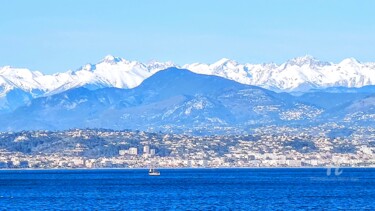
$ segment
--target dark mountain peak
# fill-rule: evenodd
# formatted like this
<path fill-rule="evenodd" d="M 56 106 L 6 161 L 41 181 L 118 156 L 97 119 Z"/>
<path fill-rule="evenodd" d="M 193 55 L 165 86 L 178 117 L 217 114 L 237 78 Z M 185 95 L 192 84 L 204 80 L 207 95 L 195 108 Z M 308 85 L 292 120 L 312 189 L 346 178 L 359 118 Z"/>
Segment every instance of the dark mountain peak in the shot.
<path fill-rule="evenodd" d="M 139 86 L 134 89 L 137 90 L 151 90 L 156 93 L 172 95 L 173 94 L 181 94 L 192 95 L 202 93 L 209 94 L 221 92 L 224 90 L 233 89 L 239 90 L 244 89 L 263 89 L 258 87 L 247 85 L 241 84 L 237 82 L 231 80 L 216 76 L 210 75 L 206 75 L 194 73 L 186 69 L 180 69 L 173 67 L 160 71 L 147 79 Z"/>

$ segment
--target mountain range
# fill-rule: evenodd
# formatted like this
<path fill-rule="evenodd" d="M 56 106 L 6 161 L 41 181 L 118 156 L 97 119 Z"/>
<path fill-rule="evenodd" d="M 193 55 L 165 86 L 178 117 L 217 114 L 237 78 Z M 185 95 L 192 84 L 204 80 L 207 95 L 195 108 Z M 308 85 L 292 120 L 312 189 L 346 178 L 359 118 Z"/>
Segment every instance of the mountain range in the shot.
<path fill-rule="evenodd" d="M 233 60 L 222 59 L 212 65 L 195 63 L 179 67 L 171 62 L 151 62 L 147 64 L 111 56 L 107 56 L 97 64 L 87 64 L 75 71 L 69 71 L 52 75 L 45 75 L 39 72 L 16 68 L 6 67 L 0 68 L 0 130 L 25 130 L 44 129 L 57 130 L 77 127 L 85 128 L 139 129 L 151 131 L 184 132 L 191 129 L 196 133 L 200 131 L 225 131 L 250 128 L 268 124 L 291 125 L 317 124 L 327 122 L 335 122 L 365 124 L 374 124 L 375 110 L 375 85 L 374 63 L 363 64 L 353 59 L 346 59 L 338 64 L 319 61 L 310 56 L 292 59 L 281 65 L 271 64 L 254 65 L 250 64 L 239 64 Z"/>
<path fill-rule="evenodd" d="M 96 64 L 87 64 L 74 71 L 69 71 L 62 73 L 58 73 L 51 75 L 45 75 L 38 71 L 33 71 L 23 68 L 13 68 L 9 66 L 0 67 L 0 96 L 4 96 L 9 91 L 15 89 L 19 89 L 29 93 L 35 96 L 46 95 L 68 90 L 72 88 L 85 86 L 95 88 L 105 87 L 128 88 L 133 88 L 139 85 L 142 81 L 158 71 L 171 67 L 184 68 L 196 73 L 219 76 L 245 84 L 258 86 L 275 91 L 306 91 L 310 89 L 333 87 L 341 86 L 346 87 L 360 87 L 368 85 L 375 85 L 375 63 L 361 63 L 353 58 L 348 58 L 337 64 L 320 61 L 311 56 L 298 57 L 290 60 L 280 65 L 274 63 L 262 64 L 241 64 L 235 61 L 224 58 L 212 64 L 196 63 L 180 66 L 170 62 L 158 62 L 154 61 L 147 64 L 135 61 L 131 61 L 109 55 Z"/>
<path fill-rule="evenodd" d="M 243 84 L 217 76 L 197 74 L 185 69 L 169 68 L 150 76 L 138 86 L 132 89 L 121 89 L 112 87 L 92 90 L 84 87 L 77 88 L 49 96 L 36 98 L 26 105 L 18 108 L 13 112 L 2 116 L 0 123 L 0 127 L 7 130 L 26 129 L 49 129 L 53 130 L 70 128 L 74 127 L 105 128 L 119 129 L 123 128 L 148 130 L 152 128 L 163 130 L 169 128 L 186 130 L 188 128 L 227 127 L 251 125 L 259 125 L 281 121 L 289 118 L 287 112 L 294 113 L 303 108 L 310 106 L 296 103 L 290 95 L 280 94 L 259 87 Z M 307 118 L 301 112 L 297 118 L 293 116 L 291 120 L 301 120 Z"/>
<path fill-rule="evenodd" d="M 0 116 L 0 129 L 9 131 L 20 130 L 36 130 L 40 129 L 59 130 L 73 128 L 93 128 L 128 129 L 171 132 L 184 132 L 188 131 L 195 133 L 202 131 L 215 133 L 219 132 L 243 130 L 270 124 L 287 125 L 297 124 L 298 125 L 313 124 L 332 121 L 345 123 L 351 121 L 361 124 L 374 124 L 375 96 L 368 86 L 364 92 L 361 87 L 354 93 L 346 89 L 339 92 L 323 92 L 307 93 L 301 96 L 294 96 L 287 93 L 279 93 L 255 86 L 243 84 L 217 76 L 198 74 L 185 69 L 180 69 L 171 67 L 158 72 L 146 79 L 137 87 L 130 89 L 123 89 L 111 87 L 96 89 L 91 89 L 83 87 L 74 88 L 60 93 L 33 99 L 28 103 Z M 325 104 L 326 99 L 336 99 L 335 104 Z M 336 97 L 337 94 L 346 96 Z M 332 110 L 336 112 L 328 112 Z"/>
<path fill-rule="evenodd" d="M 9 111 L 13 110 L 21 104 L 25 104 L 34 98 L 51 95 L 79 87 L 85 87 L 91 89 L 95 89 L 107 87 L 124 88 L 133 88 L 139 85 L 145 79 L 149 77 L 154 73 L 158 71 L 175 65 L 169 62 L 164 63 L 158 62 L 152 62 L 145 64 L 139 62 L 131 61 L 111 56 L 107 56 L 97 64 L 87 64 L 74 71 L 69 71 L 62 73 L 58 73 L 51 75 L 46 75 L 37 71 L 33 71 L 23 68 L 14 68 L 7 66 L 0 68 L 0 111 Z M 17 106 L 13 102 L 18 102 Z"/>

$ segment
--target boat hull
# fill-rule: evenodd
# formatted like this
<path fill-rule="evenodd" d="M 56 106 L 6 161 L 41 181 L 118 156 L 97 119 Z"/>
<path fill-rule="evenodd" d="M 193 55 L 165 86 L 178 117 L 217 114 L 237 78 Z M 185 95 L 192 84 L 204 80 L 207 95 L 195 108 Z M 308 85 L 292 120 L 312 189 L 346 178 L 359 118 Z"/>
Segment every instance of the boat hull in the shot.
<path fill-rule="evenodd" d="M 160 176 L 160 172 L 151 172 L 150 171 L 149 176 Z"/>

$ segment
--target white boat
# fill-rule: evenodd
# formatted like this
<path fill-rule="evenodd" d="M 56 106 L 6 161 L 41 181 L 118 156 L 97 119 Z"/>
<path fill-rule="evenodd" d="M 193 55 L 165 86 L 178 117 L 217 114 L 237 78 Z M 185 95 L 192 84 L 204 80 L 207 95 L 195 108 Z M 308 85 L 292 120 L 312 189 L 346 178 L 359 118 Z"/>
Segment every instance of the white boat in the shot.
<path fill-rule="evenodd" d="M 150 168 L 149 173 L 148 172 L 149 176 L 160 176 L 160 172 L 153 168 Z"/>

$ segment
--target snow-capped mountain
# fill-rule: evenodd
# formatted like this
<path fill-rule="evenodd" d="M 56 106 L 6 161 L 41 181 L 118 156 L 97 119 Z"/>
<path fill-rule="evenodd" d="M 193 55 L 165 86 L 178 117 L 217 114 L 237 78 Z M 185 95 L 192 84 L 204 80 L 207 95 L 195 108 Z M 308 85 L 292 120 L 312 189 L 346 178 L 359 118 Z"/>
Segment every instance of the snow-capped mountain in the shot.
<path fill-rule="evenodd" d="M 248 127 L 270 123 L 285 122 L 299 122 L 312 118 L 311 115 L 319 115 L 320 110 L 306 104 L 293 102 L 295 98 L 288 94 L 282 93 L 277 93 L 258 87 L 243 84 L 217 76 L 197 74 L 184 69 L 168 68 L 153 75 L 144 81 L 141 85 L 131 89 L 108 88 L 92 90 L 82 87 L 69 90 L 55 95 L 33 99 L 29 104 L 20 107 L 10 113 L 0 116 L 0 130 L 63 129 L 75 127 L 82 128 L 90 127 L 118 129 L 122 128 L 147 130 L 152 129 L 157 131 L 175 129 L 183 130 L 195 128 L 213 128 L 218 127 L 222 129 L 229 127 Z"/>
<path fill-rule="evenodd" d="M 10 108 L 6 99 L 7 94 L 14 90 L 19 90 L 31 94 L 32 97 L 37 97 L 59 93 L 73 88 L 82 87 L 93 89 L 105 87 L 126 88 L 132 88 L 138 86 L 142 81 L 161 69 L 165 69 L 176 65 L 170 62 L 152 62 L 145 64 L 135 61 L 127 61 L 127 60 L 109 55 L 96 64 L 87 64 L 74 71 L 69 70 L 69 71 L 62 73 L 58 73 L 51 75 L 45 75 L 38 71 L 31 71 L 25 68 L 13 68 L 9 66 L 0 67 L 0 110 L 6 110 Z"/>
<path fill-rule="evenodd" d="M 117 57 L 112 56 L 108 55 L 103 60 L 96 64 L 87 64 L 75 71 L 69 72 L 70 79 L 63 84 L 65 85 L 58 90 L 60 91 L 64 91 L 68 89 L 85 86 L 90 87 L 96 88 L 104 87 L 127 88 L 133 88 L 137 86 L 146 78 L 151 77 L 153 69 L 149 69 L 145 64 L 135 61 L 128 61 L 124 59 Z M 161 64 L 161 68 L 164 69 L 168 67 L 167 65 L 163 66 Z"/>
<path fill-rule="evenodd" d="M 326 90 L 317 90 L 297 97 L 287 93 L 278 93 L 255 86 L 243 84 L 221 77 L 194 73 L 185 69 L 180 69 L 171 67 L 157 72 L 145 80 L 138 86 L 128 89 L 122 89 L 111 87 L 96 89 L 91 89 L 86 86 L 74 88 L 56 94 L 34 98 L 29 94 L 17 88 L 10 91 L 5 98 L 11 107 L 5 112 L 0 113 L 0 130 L 24 130 L 45 129 L 58 130 L 72 128 L 96 128 L 127 129 L 174 132 L 178 131 L 183 132 L 187 130 L 200 131 L 211 131 L 248 130 L 249 128 L 272 124 L 283 125 L 307 125 L 330 122 L 367 125 L 374 125 L 375 109 L 375 86 L 370 86 L 359 88 L 338 88 Z M 97 71 L 92 69 L 78 71 Z"/>
<path fill-rule="evenodd" d="M 274 63 L 262 64 L 241 64 L 235 61 L 224 58 L 212 64 L 196 63 L 181 66 L 196 73 L 219 76 L 244 84 L 258 86 L 276 91 L 306 91 L 312 89 L 317 89 L 340 86 L 347 87 L 360 87 L 368 85 L 375 85 L 375 63 L 361 63 L 353 58 L 348 58 L 337 64 L 319 61 L 311 56 L 305 56 L 292 59 L 282 64 L 278 65 Z M 131 61 L 109 55 L 96 64 L 87 64 L 74 71 L 70 70 L 66 72 L 47 75 L 37 71 L 33 71 L 23 68 L 13 68 L 9 66 L 0 67 L 0 98 L 4 98 L 12 90 L 20 90 L 27 93 L 34 97 L 56 94 L 73 88 L 82 87 L 93 89 L 105 87 L 126 88 L 133 88 L 139 85 L 144 80 L 159 71 L 171 67 L 179 67 L 171 62 L 161 62 L 153 61 L 149 63 L 143 63 L 135 61 Z"/>
<path fill-rule="evenodd" d="M 213 64 L 205 64 L 197 63 L 185 65 L 182 67 L 197 73 L 215 75 L 227 78 L 241 83 L 258 86 L 277 91 L 306 91 L 315 88 L 321 88 L 341 86 L 348 87 L 359 87 L 375 84 L 375 67 L 374 63 L 361 63 L 353 58 L 348 58 L 337 64 L 320 61 L 311 56 L 305 56 L 292 59 L 280 65 L 272 63 L 266 64 L 238 64 L 237 62 L 227 59 L 223 59 Z"/>
<path fill-rule="evenodd" d="M 138 86 L 144 79 L 149 77 L 156 72 L 176 65 L 170 62 L 155 62 L 155 61 L 145 64 L 135 61 L 128 61 L 121 58 L 109 55 L 96 64 L 87 64 L 74 71 L 69 70 L 67 72 L 50 75 L 45 75 L 38 71 L 31 71 L 25 68 L 13 68 L 9 66 L 0 67 L 0 85 L 1 87 L 0 96 L 2 96 L 11 90 L 17 88 L 31 93 L 35 90 L 38 90 L 44 93 L 55 92 L 58 90 L 63 91 L 73 88 L 88 85 L 95 85 L 103 87 L 130 88 Z M 34 95 L 40 94 L 39 92 Z"/>

